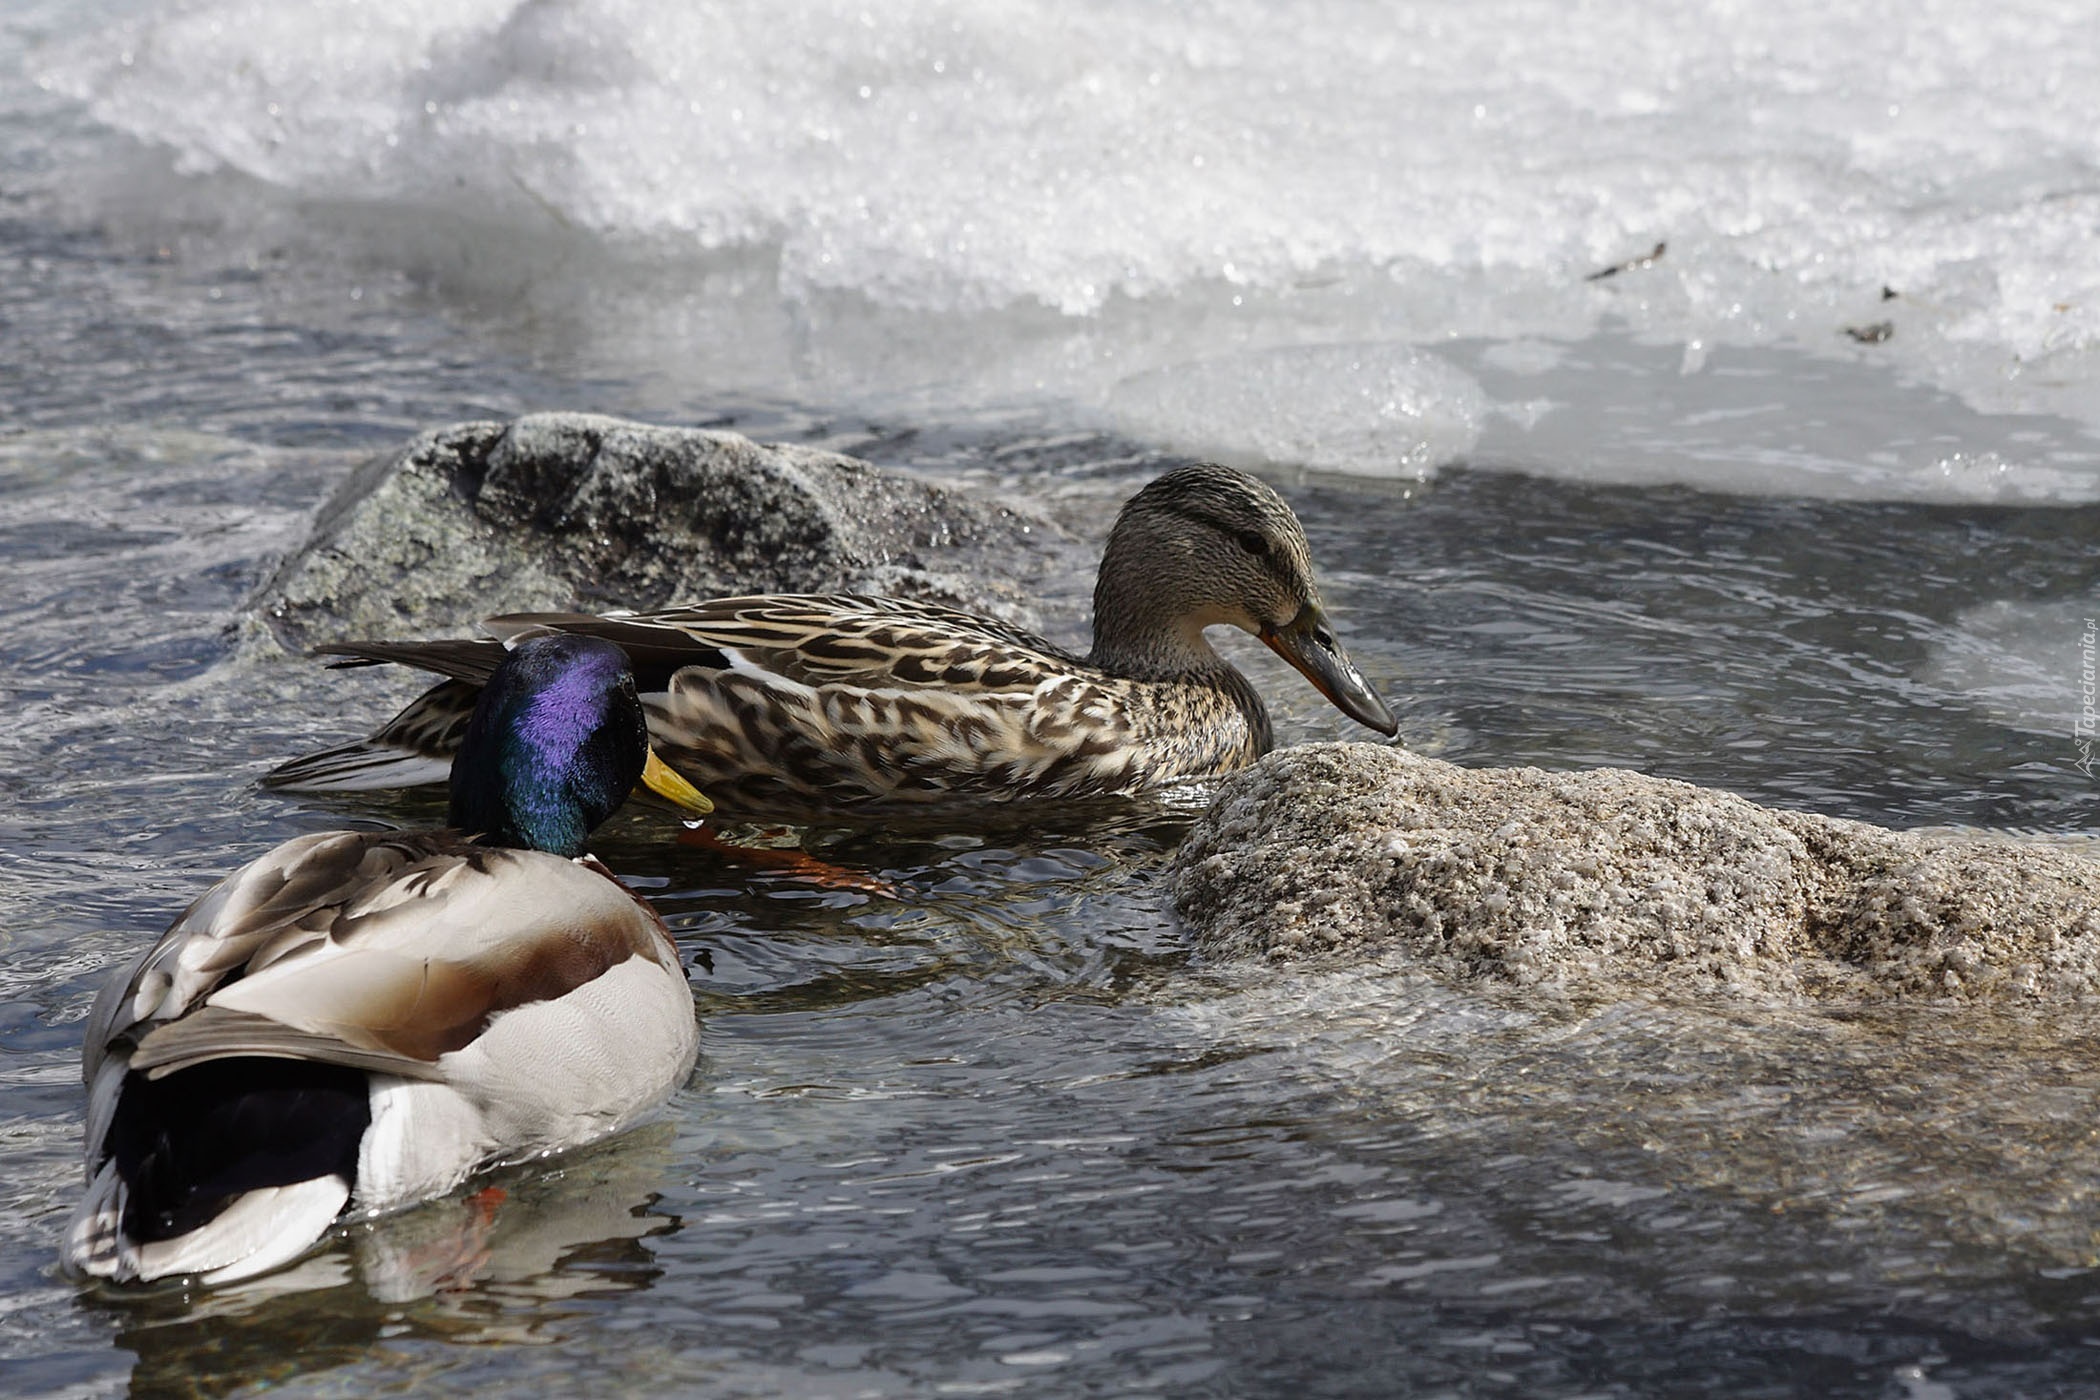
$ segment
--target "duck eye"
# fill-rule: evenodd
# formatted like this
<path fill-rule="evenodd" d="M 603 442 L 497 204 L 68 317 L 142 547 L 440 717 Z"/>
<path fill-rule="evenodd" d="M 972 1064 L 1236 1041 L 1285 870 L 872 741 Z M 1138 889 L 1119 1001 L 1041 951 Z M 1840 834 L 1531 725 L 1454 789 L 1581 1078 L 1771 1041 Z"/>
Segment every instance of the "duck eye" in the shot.
<path fill-rule="evenodd" d="M 1255 531 L 1250 530 L 1240 532 L 1237 537 L 1237 542 L 1248 554 L 1259 557 L 1269 552 L 1269 542 L 1263 535 Z"/>

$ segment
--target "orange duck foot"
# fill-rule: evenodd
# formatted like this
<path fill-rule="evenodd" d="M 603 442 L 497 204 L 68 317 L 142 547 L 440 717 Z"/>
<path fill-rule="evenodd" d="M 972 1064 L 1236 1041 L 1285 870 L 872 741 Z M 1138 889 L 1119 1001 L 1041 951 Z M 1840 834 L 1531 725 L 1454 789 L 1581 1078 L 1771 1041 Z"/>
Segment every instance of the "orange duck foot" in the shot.
<path fill-rule="evenodd" d="M 755 868 L 772 871 L 825 888 L 852 891 L 889 898 L 901 897 L 897 885 L 877 876 L 824 861 L 799 849 L 745 846 L 724 841 L 705 826 L 689 826 L 677 837 L 678 843 L 713 852 L 733 862 Z"/>

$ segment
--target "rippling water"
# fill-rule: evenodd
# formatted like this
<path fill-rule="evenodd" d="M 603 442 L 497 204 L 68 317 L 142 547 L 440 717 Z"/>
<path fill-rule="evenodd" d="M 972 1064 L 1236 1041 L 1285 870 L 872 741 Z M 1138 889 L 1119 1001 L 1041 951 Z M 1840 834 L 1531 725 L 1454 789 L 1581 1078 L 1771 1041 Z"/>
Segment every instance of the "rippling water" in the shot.
<path fill-rule="evenodd" d="M 9 689 L 0 1100 L 12 1168 L 0 1220 L 8 1244 L 0 1359 L 16 1392 L 478 1391 L 492 1385 L 739 1394 L 991 1392 L 1576 1394 L 1788 1390 L 1835 1394 L 2048 1393 L 2100 1380 L 2095 1170 L 2100 1020 L 1914 1010 L 1849 1017 L 1784 1006 L 1562 1005 L 1419 981 L 1400 967 L 1284 973 L 1203 965 L 1165 911 L 1157 874 L 1186 817 L 1136 809 L 992 835 L 819 830 L 811 842 L 910 890 L 896 902 L 814 891 L 671 846 L 647 814 L 620 817 L 599 847 L 662 903 L 692 960 L 705 1040 L 701 1068 L 662 1125 L 553 1168 L 366 1228 L 257 1293 L 108 1303 L 57 1281 L 50 1260 L 78 1175 L 77 1030 L 99 978 L 216 874 L 272 840 L 345 821 L 434 821 L 435 798 L 287 799 L 250 785 L 271 760 L 379 714 L 401 685 L 236 655 L 227 627 L 246 592 L 355 449 L 255 444 L 196 431 L 46 428 L 7 440 L 0 534 L 10 578 L 0 656 Z M 2093 832 L 2097 792 L 2026 690 L 1976 687 L 1967 658 L 2005 653 L 2068 686 L 2080 605 L 2100 584 L 2093 513 L 1818 502 L 1564 484 L 1476 469 L 1419 488 L 1295 487 L 1352 647 L 1396 699 L 1407 743 L 1468 763 L 1628 764 L 1790 805 L 1900 824 L 1979 823 Z M 877 455 L 1043 499 L 1089 529 L 1155 464 L 1117 442 L 866 432 Z M 1251 654 L 1293 741 L 1348 732 L 1292 674 Z M 290 438 L 329 416 L 288 389 Z M 289 385 L 324 356 L 294 340 Z"/>
<path fill-rule="evenodd" d="M 788 389 L 656 367 L 595 331 L 474 307 L 386 266 L 229 261 L 214 229 L 107 227 L 68 211 L 68 165 L 101 136 L 56 95 L 0 82 L 0 732 L 0 1388 L 12 1394 L 868 1394 L 2076 1395 L 2100 1385 L 2100 1015 L 1900 1008 L 1855 1015 L 1788 1004 L 1587 1002 L 1425 981 L 1400 965 L 1282 971 L 1206 964 L 1168 913 L 1159 873 L 1189 814 L 1148 808 L 1053 814 L 1007 832 L 811 830 L 810 844 L 903 886 L 899 901 L 814 890 L 672 845 L 646 812 L 618 817 L 598 845 L 666 910 L 688 956 L 704 1031 L 701 1066 L 658 1125 L 350 1234 L 256 1290 L 109 1300 L 56 1277 L 55 1241 L 79 1183 L 78 1031 L 99 981 L 219 873 L 283 837 L 345 823 L 435 821 L 430 795 L 291 798 L 252 785 L 282 755 L 361 730 L 411 683 L 242 651 L 233 626 L 247 594 L 349 465 L 430 423 L 577 406 L 823 443 L 1048 508 L 1090 538 L 1165 458 L 1151 440 L 993 394 L 940 414 L 843 407 L 805 353 Z M 2089 846 L 2100 833 L 2100 783 L 2077 768 L 2071 730 L 2086 619 L 2100 608 L 2100 453 L 2077 421 L 1991 414 L 1855 356 L 1760 344 L 1690 347 L 1582 322 L 1569 337 L 1453 341 L 1437 352 L 1477 402 L 1466 459 L 1424 481 L 1278 476 L 1305 519 L 1345 637 L 1417 749 L 1467 764 L 1626 765 L 1792 807 L 1895 824 L 2006 827 Z M 1292 741 L 1363 736 L 1258 647 L 1236 646 Z M 1043 604 L 1056 635 L 1081 636 L 1088 579 L 1069 578 Z"/>

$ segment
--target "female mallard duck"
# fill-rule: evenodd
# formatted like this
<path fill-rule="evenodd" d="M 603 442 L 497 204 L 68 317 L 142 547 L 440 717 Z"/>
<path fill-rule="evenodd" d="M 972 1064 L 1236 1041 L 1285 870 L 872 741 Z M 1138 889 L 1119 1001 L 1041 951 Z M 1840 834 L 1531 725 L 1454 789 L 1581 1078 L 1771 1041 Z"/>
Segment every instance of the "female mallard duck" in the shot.
<path fill-rule="evenodd" d="M 1398 725 L 1334 638 L 1321 605 L 1304 531 L 1288 505 L 1258 478 L 1218 465 L 1190 465 L 1159 476 L 1124 506 L 1108 540 L 1095 589 L 1094 648 L 1083 660 L 1034 635 L 993 620 L 921 602 L 858 596 L 735 597 L 650 613 L 508 615 L 485 624 L 498 640 L 549 629 L 615 640 L 633 657 L 654 744 L 730 813 L 753 816 L 794 816 L 1048 798 L 1118 797 L 1245 767 L 1273 745 L 1269 716 L 1249 681 L 1208 645 L 1203 629 L 1224 622 L 1253 633 L 1298 669 L 1342 712 L 1387 735 Z M 313 790 L 400 786 L 442 778 L 466 705 L 503 653 L 499 641 L 360 642 L 322 649 L 366 662 L 398 661 L 450 676 L 369 739 L 290 761 L 265 780 L 273 786 Z"/>
<path fill-rule="evenodd" d="M 420 833 L 328 832 L 288 840 L 211 888 L 97 1000 L 86 1033 L 88 1189 L 69 1226 L 65 1262 L 80 1274 L 123 1282 L 187 1275 L 212 1284 L 258 1275 L 306 1252 L 346 1210 L 374 1213 L 447 1192 L 481 1168 L 575 1146 L 625 1127 L 661 1102 L 690 1072 L 698 1045 L 692 999 L 675 947 L 659 917 L 582 849 L 588 833 L 619 806 L 638 780 L 689 810 L 708 811 L 708 802 L 653 757 L 626 657 L 605 641 L 559 635 L 521 643 L 489 676 L 452 766 L 452 828 Z"/>

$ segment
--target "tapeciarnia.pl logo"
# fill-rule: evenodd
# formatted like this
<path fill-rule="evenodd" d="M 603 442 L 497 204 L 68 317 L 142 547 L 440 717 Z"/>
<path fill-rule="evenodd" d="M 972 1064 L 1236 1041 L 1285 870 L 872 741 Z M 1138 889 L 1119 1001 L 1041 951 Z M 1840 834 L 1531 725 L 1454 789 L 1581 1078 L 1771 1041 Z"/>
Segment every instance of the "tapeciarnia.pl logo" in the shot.
<path fill-rule="evenodd" d="M 2096 731 L 2100 731 L 2100 713 L 2096 713 L 2096 702 L 2100 702 L 2100 682 L 2096 680 L 2096 641 L 2100 641 L 2100 620 L 2086 617 L 2081 639 L 2080 708 L 2074 722 L 2074 743 L 2078 752 L 2077 767 L 2089 777 L 2094 776 Z"/>

